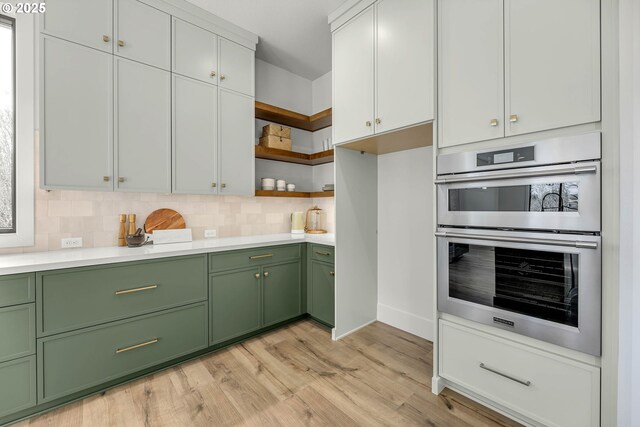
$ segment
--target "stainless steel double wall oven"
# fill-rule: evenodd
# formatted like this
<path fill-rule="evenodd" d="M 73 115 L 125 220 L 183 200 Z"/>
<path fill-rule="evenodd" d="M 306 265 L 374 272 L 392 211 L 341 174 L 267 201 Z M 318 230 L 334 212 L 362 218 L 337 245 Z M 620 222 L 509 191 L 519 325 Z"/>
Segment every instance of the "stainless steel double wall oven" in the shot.
<path fill-rule="evenodd" d="M 511 331 L 594 355 L 601 354 L 601 223 L 600 134 L 585 135 L 547 140 L 499 149 L 443 155 L 438 157 L 438 231 L 438 305 L 439 311 Z"/>

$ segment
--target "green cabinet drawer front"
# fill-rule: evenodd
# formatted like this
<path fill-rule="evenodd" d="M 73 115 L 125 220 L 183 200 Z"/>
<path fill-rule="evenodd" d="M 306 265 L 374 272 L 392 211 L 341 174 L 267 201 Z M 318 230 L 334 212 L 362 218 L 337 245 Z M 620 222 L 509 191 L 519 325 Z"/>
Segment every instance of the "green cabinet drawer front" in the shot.
<path fill-rule="evenodd" d="M 35 304 L 22 305 L 3 308 L 0 309 L 0 362 L 1 362 L 25 356 L 35 353 Z"/>
<path fill-rule="evenodd" d="M 35 273 L 29 273 L 27 274 L 23 274 L 4 276 L 0 276 L 0 307 L 8 306 L 27 303 L 35 301 Z"/>
<path fill-rule="evenodd" d="M 27 357 L 2 363 L 0 363 L 0 418 L 10 414 L 36 405 L 36 356 Z"/>
<path fill-rule="evenodd" d="M 259 329 L 261 325 L 260 306 L 260 296 L 261 276 L 259 268 L 250 268 L 245 270 L 213 275 L 210 276 L 210 293 L 209 297 L 210 311 L 210 345 L 216 344 Z"/>
<path fill-rule="evenodd" d="M 283 246 L 252 249 L 213 254 L 209 254 L 209 268 L 211 272 L 244 268 L 248 267 L 259 266 L 269 263 L 284 261 L 301 257 L 301 244 L 292 244 Z"/>
<path fill-rule="evenodd" d="M 263 268 L 263 295 L 264 317 L 264 326 L 268 326 L 275 323 L 289 319 L 301 314 L 301 261 L 294 262 L 276 265 L 265 265 Z"/>
<path fill-rule="evenodd" d="M 38 285 L 39 307 L 38 332 L 40 336 L 72 330 L 200 301 L 207 299 L 206 277 L 206 256 L 202 256 L 173 258 L 167 260 L 68 270 L 61 272 L 47 272 L 39 275 Z"/>
<path fill-rule="evenodd" d="M 310 244 L 310 252 L 312 260 L 317 260 L 330 263 L 334 263 L 334 255 L 335 249 L 334 247 L 314 244 Z"/>
<path fill-rule="evenodd" d="M 330 325 L 334 325 L 334 315 L 335 305 L 334 301 L 335 289 L 335 277 L 334 266 L 312 261 L 311 266 L 311 283 L 310 290 L 311 294 L 310 299 L 311 301 L 310 314 L 314 317 Z"/>
<path fill-rule="evenodd" d="M 207 304 L 203 302 L 187 306 L 74 332 L 38 339 L 38 402 L 43 403 L 103 383 L 202 349 L 207 347 Z"/>

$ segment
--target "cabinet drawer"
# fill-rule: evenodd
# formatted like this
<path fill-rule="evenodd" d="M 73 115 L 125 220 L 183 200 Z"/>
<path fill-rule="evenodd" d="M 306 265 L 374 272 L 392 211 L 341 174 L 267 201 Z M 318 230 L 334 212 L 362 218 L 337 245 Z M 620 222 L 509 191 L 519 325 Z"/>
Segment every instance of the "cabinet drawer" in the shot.
<path fill-rule="evenodd" d="M 334 257 L 335 247 L 313 244 L 311 244 L 310 247 L 311 259 L 321 261 L 332 263 L 334 263 Z"/>
<path fill-rule="evenodd" d="M 83 330 L 45 338 L 38 341 L 38 368 L 40 372 L 38 387 L 39 402 L 43 403 L 153 366 L 207 347 L 207 304 L 203 302 L 197 304 Z"/>
<path fill-rule="evenodd" d="M 229 252 L 209 255 L 209 268 L 211 272 L 249 267 L 262 265 L 266 263 L 270 263 L 299 258 L 301 257 L 301 248 L 300 244 L 293 244 L 284 246 L 259 248 L 255 249 L 243 250 Z"/>
<path fill-rule="evenodd" d="M 24 274 L 4 276 L 0 277 L 0 307 L 8 306 L 32 302 L 35 300 L 35 273 L 30 273 L 28 274 Z"/>
<path fill-rule="evenodd" d="M 35 353 L 35 304 L 27 304 L 23 305 L 3 308 L 0 309 L 0 362 L 9 360 L 33 354 Z"/>
<path fill-rule="evenodd" d="M 10 414 L 36 405 L 36 356 L 27 357 L 2 363 L 0 363 L 0 418 Z"/>
<path fill-rule="evenodd" d="M 42 336 L 80 328 L 204 300 L 207 298 L 206 262 L 205 254 L 200 256 L 175 258 L 167 260 L 99 267 L 83 268 L 69 270 L 46 272 L 38 275 L 38 335 Z"/>
<path fill-rule="evenodd" d="M 598 368 L 564 358 L 446 321 L 440 320 L 440 372 L 441 376 L 495 402 L 544 425 L 553 426 L 597 426 L 599 422 L 599 394 L 600 372 Z"/>

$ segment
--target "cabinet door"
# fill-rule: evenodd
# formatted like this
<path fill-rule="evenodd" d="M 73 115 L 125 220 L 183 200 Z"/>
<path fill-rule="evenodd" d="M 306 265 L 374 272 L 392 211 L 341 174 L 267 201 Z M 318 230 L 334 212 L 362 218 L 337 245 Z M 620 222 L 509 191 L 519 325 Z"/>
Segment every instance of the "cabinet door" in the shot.
<path fill-rule="evenodd" d="M 173 170 L 172 178 L 173 184 L 172 188 L 174 193 L 202 194 L 217 194 L 217 189 L 217 98 L 217 87 L 173 74 L 173 154 L 172 158 Z"/>
<path fill-rule="evenodd" d="M 112 53 L 113 33 L 113 9 L 112 0 L 97 0 L 93 1 L 81 0 L 56 0 L 46 2 L 46 13 L 40 14 L 41 24 L 41 29 L 44 33 L 52 35 L 87 46 Z"/>
<path fill-rule="evenodd" d="M 0 364 L 0 419 L 5 416 L 36 405 L 36 355 L 14 360 Z"/>
<path fill-rule="evenodd" d="M 138 61 L 170 71 L 171 27 L 170 15 L 136 0 L 116 0 L 116 15 L 117 19 L 115 27 L 116 42 L 115 47 L 115 53 L 120 56 Z"/>
<path fill-rule="evenodd" d="M 41 107 L 40 111 L 41 129 L 41 183 L 44 189 L 67 188 L 86 190 L 113 190 L 112 174 L 113 142 L 113 64 L 111 55 L 99 51 L 44 35 L 41 40 Z"/>
<path fill-rule="evenodd" d="M 255 58 L 254 51 L 238 44 L 225 39 L 220 38 L 220 64 L 219 85 L 224 88 L 252 96 L 254 95 L 254 74 Z"/>
<path fill-rule="evenodd" d="M 317 262 L 311 262 L 311 301 L 310 314 L 314 317 L 330 325 L 334 325 L 335 309 L 335 273 L 334 266 Z"/>
<path fill-rule="evenodd" d="M 170 73 L 156 68 L 119 58 L 115 58 L 116 150 L 117 190 L 130 191 L 163 192 L 168 194 L 171 190 L 171 88 Z"/>
<path fill-rule="evenodd" d="M 255 331 L 261 327 L 261 276 L 259 267 L 234 272 L 210 275 L 209 292 L 210 346 Z"/>
<path fill-rule="evenodd" d="M 267 326 L 290 319 L 301 314 L 301 261 L 297 261 L 289 263 L 276 265 L 266 265 L 262 268 L 263 274 L 263 325 Z"/>
<path fill-rule="evenodd" d="M 374 115 L 374 9 L 370 8 L 343 26 L 333 34 L 333 142 L 337 144 L 372 135 L 374 131 L 373 125 Z"/>
<path fill-rule="evenodd" d="M 506 131 L 507 136 L 591 122 L 600 121 L 600 22 L 599 12 L 600 2 L 596 0 L 565 0 L 561 1 L 547 0 L 505 0 L 505 55 L 506 91 L 505 120 L 509 120 Z"/>
<path fill-rule="evenodd" d="M 217 36 L 203 29 L 174 17 L 173 20 L 173 53 L 172 68 L 173 72 L 197 79 L 209 83 L 217 84 Z"/>
<path fill-rule="evenodd" d="M 219 93 L 219 122 L 220 194 L 227 195 L 254 195 L 254 146 L 255 142 L 254 109 L 254 98 L 221 89 Z"/>
<path fill-rule="evenodd" d="M 449 146 L 502 137 L 504 136 L 503 109 L 504 100 L 503 67 L 503 0 L 447 0 L 439 2 L 439 71 L 440 115 L 440 146 Z"/>
<path fill-rule="evenodd" d="M 434 0 L 381 0 L 376 5 L 377 13 L 376 98 L 375 133 L 384 132 L 434 119 L 434 92 L 435 80 L 434 75 L 435 57 L 435 16 Z"/>

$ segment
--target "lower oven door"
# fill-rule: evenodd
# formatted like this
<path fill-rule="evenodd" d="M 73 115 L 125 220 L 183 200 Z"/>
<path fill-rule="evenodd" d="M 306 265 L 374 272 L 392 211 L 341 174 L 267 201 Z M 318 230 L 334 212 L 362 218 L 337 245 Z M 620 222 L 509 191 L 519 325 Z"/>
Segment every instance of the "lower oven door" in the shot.
<path fill-rule="evenodd" d="M 596 236 L 509 232 L 495 230 L 441 229 L 435 234 L 438 238 L 438 307 L 439 311 L 500 328 L 597 356 L 601 354 L 601 238 Z"/>

